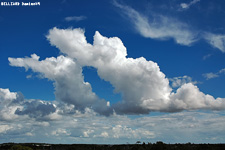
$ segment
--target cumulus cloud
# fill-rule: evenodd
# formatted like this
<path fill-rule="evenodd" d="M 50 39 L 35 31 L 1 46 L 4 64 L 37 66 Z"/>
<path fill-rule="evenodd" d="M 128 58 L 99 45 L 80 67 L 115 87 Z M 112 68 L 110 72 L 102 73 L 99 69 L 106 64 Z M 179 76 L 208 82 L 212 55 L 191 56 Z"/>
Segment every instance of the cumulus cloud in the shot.
<path fill-rule="evenodd" d="M 211 96 L 200 92 L 196 85 L 192 85 L 196 82 L 192 82 L 190 77 L 185 76 L 179 78 L 173 79 L 174 85 L 178 87 L 177 92 L 173 93 L 172 89 L 169 85 L 169 81 L 161 71 L 159 67 L 155 62 L 149 61 L 142 57 L 134 59 L 132 58 L 127 58 L 127 51 L 121 40 L 115 37 L 111 38 L 104 37 L 99 32 L 95 32 L 93 45 L 87 42 L 82 29 L 62 29 L 52 28 L 49 32 L 48 38 L 51 44 L 59 48 L 61 52 L 74 59 L 82 66 L 91 66 L 96 68 L 98 73 L 99 77 L 111 83 L 115 89 L 115 92 L 123 94 L 122 95 L 123 100 L 111 106 L 117 113 L 121 113 L 130 114 L 134 113 L 139 114 L 148 113 L 151 111 L 174 111 L 198 109 L 209 109 L 216 110 L 225 108 L 224 103 L 224 99 L 219 98 L 215 99 Z M 219 102 L 222 105 L 218 105 Z"/>
<path fill-rule="evenodd" d="M 179 87 L 187 83 L 191 83 L 195 84 L 198 82 L 196 81 L 192 81 L 192 78 L 188 76 L 185 76 L 181 77 L 176 77 L 168 79 L 171 81 L 171 85 L 174 89 L 175 88 Z"/>
<path fill-rule="evenodd" d="M 9 58 L 10 66 L 24 67 L 26 70 L 31 69 L 35 72 L 40 73 L 41 77 L 54 81 L 55 91 L 56 100 L 64 102 L 68 104 L 73 104 L 76 108 L 80 110 L 84 110 L 87 107 L 92 107 L 98 111 L 104 111 L 104 110 L 107 106 L 107 102 L 98 98 L 95 93 L 92 92 L 92 90 L 91 85 L 87 82 L 84 81 L 84 79 L 81 66 L 74 61 L 70 58 L 62 56 L 58 56 L 57 58 L 52 57 L 40 61 L 38 56 L 36 54 L 32 54 L 30 58 L 29 57 L 23 58 Z"/>
<path fill-rule="evenodd" d="M 12 92 L 9 91 L 9 89 L 4 89 L 0 88 L 0 120 L 13 120 L 18 118 L 20 116 L 18 115 L 24 116 L 28 116 L 36 119 L 45 117 L 55 112 L 56 110 L 56 105 L 53 104 L 53 103 L 40 100 L 27 100 L 23 97 L 22 93 Z"/>
<path fill-rule="evenodd" d="M 87 19 L 87 17 L 85 16 L 69 16 L 65 18 L 65 21 L 69 22 L 72 21 L 77 21 L 75 22 L 81 21 Z"/>
<path fill-rule="evenodd" d="M 174 40 L 177 44 L 186 45 L 188 46 L 198 40 L 197 33 L 192 31 L 188 25 L 177 20 L 173 18 L 161 15 L 156 15 L 146 16 L 140 13 L 132 8 L 128 6 L 122 5 L 115 1 L 114 2 L 115 6 L 116 6 L 121 9 L 124 14 L 129 18 L 138 32 L 143 36 L 147 38 L 157 39 L 161 40 L 170 39 L 174 39 Z"/>
<path fill-rule="evenodd" d="M 29 115 L 31 117 L 36 118 L 43 117 L 55 112 L 56 110 L 56 106 L 50 102 L 43 101 L 39 100 L 29 100 L 31 101 L 27 101 L 22 104 L 23 108 L 22 109 L 18 108 L 15 112 L 15 114 L 20 115 Z"/>
<path fill-rule="evenodd" d="M 23 97 L 20 93 L 10 92 L 9 89 L 4 89 L 0 88 L 0 120 L 12 120 L 16 118 L 17 118 L 17 117 L 14 112 L 19 108 L 22 106 L 18 105 L 18 104 L 23 98 Z"/>
<path fill-rule="evenodd" d="M 225 129 L 224 125 L 225 121 L 223 114 L 216 113 L 192 112 L 184 112 L 147 116 L 140 116 L 136 118 L 131 118 L 114 114 L 108 117 L 95 115 L 91 112 L 87 112 L 81 118 L 80 114 L 66 115 L 59 120 L 37 121 L 31 118 L 27 118 L 5 122 L 0 122 L 0 133 L 1 142 L 7 142 L 11 141 L 18 142 L 34 142 L 32 141 L 50 143 L 73 143 L 78 140 L 82 143 L 100 143 L 98 144 L 107 143 L 116 144 L 120 143 L 124 144 L 128 141 L 134 143 L 138 140 L 148 142 L 155 142 L 159 139 L 167 143 L 174 141 L 183 143 L 192 142 L 197 142 L 201 143 L 206 142 L 212 142 L 219 143 L 224 141 L 224 134 Z"/>
<path fill-rule="evenodd" d="M 158 116 L 145 116 L 134 118 L 132 119 L 124 115 L 118 115 L 115 113 L 108 117 L 104 116 L 98 115 L 90 109 L 86 108 L 83 113 L 78 111 L 71 113 L 73 109 L 73 105 L 66 105 L 62 106 L 60 103 L 52 102 L 48 102 L 41 100 L 26 100 L 18 93 L 9 91 L 9 89 L 0 89 L 0 114 L 2 115 L 4 111 L 12 107 L 16 107 L 6 115 L 10 116 L 15 115 L 10 119 L 6 119 L 1 116 L 0 119 L 0 137 L 3 143 L 11 141 L 18 142 L 33 142 L 31 141 L 50 143 L 74 143 L 74 140 L 78 140 L 78 139 L 84 143 L 109 143 L 113 140 L 113 144 L 120 143 L 126 143 L 127 140 L 135 142 L 139 140 L 148 142 L 149 140 L 155 142 L 160 139 L 166 142 L 174 141 L 179 142 L 209 142 L 213 139 L 217 142 L 221 142 L 224 138 L 224 134 L 217 134 L 223 132 L 225 120 L 223 114 L 216 113 L 192 112 L 171 113 Z M 192 84 L 188 83 L 183 85 L 176 93 L 171 94 L 171 99 L 174 105 L 170 104 L 170 106 L 181 110 L 185 109 L 194 110 L 200 108 L 209 109 L 207 108 L 218 110 L 224 106 L 224 99 L 219 98 L 215 100 L 212 96 L 200 92 L 198 88 Z M 61 115 L 63 117 L 56 119 L 45 118 L 53 114 Z M 208 134 L 207 138 L 201 134 Z M 192 135 L 189 140 L 189 135 Z M 17 113 L 19 109 L 20 114 Z M 165 135 L 171 135 L 168 137 Z"/>
<path fill-rule="evenodd" d="M 215 99 L 213 96 L 206 94 L 202 93 L 197 86 L 196 86 L 191 83 L 187 83 L 189 84 L 185 84 L 178 89 L 176 93 L 171 93 L 170 97 L 171 99 L 171 101 L 169 111 L 172 110 L 172 111 L 181 110 L 187 110 L 206 109 L 217 110 L 221 110 L 225 109 L 225 99 L 223 98 L 219 98 Z"/>
<path fill-rule="evenodd" d="M 187 3 L 181 3 L 180 5 L 182 9 L 189 9 L 189 7 L 197 3 L 198 2 L 200 2 L 200 0 L 192 0 L 191 2 Z"/>
<path fill-rule="evenodd" d="M 59 112 L 68 114 L 77 112 L 75 110 L 86 111 L 87 108 L 101 114 L 108 115 L 113 113 L 113 109 L 116 114 L 147 114 L 152 111 L 175 112 L 177 111 L 202 109 L 219 110 L 225 109 L 225 99 L 221 98 L 213 98 L 212 96 L 202 93 L 195 84 L 190 77 L 186 76 L 170 79 L 172 83 L 172 87 L 177 87 L 176 91 L 170 87 L 169 80 L 154 61 L 149 61 L 142 57 L 136 59 L 127 57 L 127 51 L 121 40 L 116 37 L 109 38 L 102 36 L 97 30 L 94 36 L 93 44 L 87 43 L 86 38 L 82 29 L 64 29 L 52 28 L 47 37 L 51 44 L 52 45 L 57 47 L 65 56 L 59 56 L 56 58 L 53 57 L 42 60 L 35 54 L 25 58 L 8 58 L 11 66 L 23 67 L 26 69 L 31 69 L 35 72 L 40 73 L 41 77 L 54 81 L 56 101 L 65 103 L 64 108 L 62 106 Z M 122 100 L 110 106 L 108 102 L 99 98 L 92 90 L 91 86 L 88 82 L 84 82 L 84 78 L 82 72 L 82 67 L 86 66 L 95 67 L 100 78 L 111 83 L 116 93 L 121 93 L 122 97 Z M 51 114 L 51 118 L 58 118 L 57 114 L 52 113 L 57 110 L 53 107 L 49 108 L 49 110 L 42 114 L 38 111 L 45 110 L 49 103 L 36 102 L 26 103 L 27 109 L 17 109 L 16 114 L 22 115 L 28 113 L 31 109 L 35 108 L 36 112 L 29 114 L 32 115 L 39 116 Z M 86 137 L 89 134 L 85 133 Z"/>
<path fill-rule="evenodd" d="M 127 52 L 125 47 L 120 39 L 116 37 L 112 38 L 107 38 L 103 36 L 98 32 L 95 33 L 93 45 L 89 44 L 86 40 L 84 35 L 84 31 L 80 29 L 70 29 L 64 30 L 55 28 L 50 31 L 48 37 L 50 43 L 60 49 L 61 52 L 64 53 L 70 57 L 74 58 L 77 62 L 83 66 L 91 66 L 96 68 L 99 76 L 106 81 L 108 81 L 112 84 L 115 89 L 115 92 L 122 94 L 123 100 L 118 106 L 114 106 L 114 109 L 118 112 L 135 113 L 140 112 L 138 113 L 149 112 L 142 107 L 140 107 L 144 99 L 151 98 L 155 100 L 161 99 L 162 101 L 166 101 L 168 97 L 171 90 L 168 79 L 166 79 L 164 74 L 160 70 L 158 65 L 152 61 L 148 61 L 143 57 L 136 59 L 130 58 L 126 58 Z"/>

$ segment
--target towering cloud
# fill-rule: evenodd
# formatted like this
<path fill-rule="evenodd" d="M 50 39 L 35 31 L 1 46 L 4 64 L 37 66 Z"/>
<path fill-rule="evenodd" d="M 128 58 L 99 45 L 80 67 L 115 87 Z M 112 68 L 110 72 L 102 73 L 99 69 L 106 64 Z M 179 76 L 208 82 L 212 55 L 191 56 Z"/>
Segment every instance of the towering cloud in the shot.
<path fill-rule="evenodd" d="M 103 79 L 110 82 L 113 86 L 115 88 L 115 92 L 122 93 L 123 101 L 116 105 L 114 109 L 120 112 L 131 113 L 148 113 L 148 110 L 141 106 L 144 100 L 150 98 L 154 101 L 161 100 L 162 102 L 167 101 L 171 90 L 168 79 L 166 79 L 164 74 L 160 70 L 158 65 L 152 61 L 148 61 L 144 58 L 132 59 L 134 58 L 126 58 L 127 52 L 122 42 L 119 38 L 108 38 L 104 37 L 98 32 L 95 33 L 93 45 L 89 44 L 86 40 L 83 31 L 79 29 L 70 30 L 62 30 L 55 28 L 50 31 L 48 37 L 50 43 L 60 49 L 61 52 L 66 54 L 69 57 L 74 58 L 77 62 L 83 66 L 91 66 L 97 68 L 98 75 Z"/>
<path fill-rule="evenodd" d="M 97 110 L 95 111 L 103 111 L 107 106 L 107 102 L 98 98 L 95 93 L 92 92 L 92 90 L 91 86 L 88 82 L 84 82 L 84 78 L 82 74 L 82 67 L 70 58 L 62 56 L 60 56 L 56 58 L 53 57 L 40 61 L 38 56 L 36 54 L 32 54 L 30 58 L 9 58 L 10 64 L 10 65 L 20 67 L 24 67 L 27 69 L 31 68 L 34 72 L 38 72 L 44 78 L 54 81 L 55 91 L 56 100 L 64 102 L 68 104 L 73 104 L 76 108 L 80 110 L 84 110 L 87 107 L 92 107 Z"/>
<path fill-rule="evenodd" d="M 132 58 L 127 58 L 127 51 L 121 40 L 117 37 L 109 38 L 102 36 L 99 32 L 95 32 L 93 45 L 87 42 L 82 29 L 64 29 L 52 28 L 47 37 L 51 44 L 52 45 L 57 47 L 65 56 L 60 56 L 56 58 L 52 57 L 40 61 L 38 56 L 34 54 L 29 58 L 9 58 L 10 65 L 20 67 L 30 68 L 35 72 L 39 72 L 43 77 L 54 81 L 56 99 L 61 102 L 71 105 L 75 105 L 75 109 L 81 110 L 85 110 L 85 108 L 90 108 L 101 114 L 108 115 L 114 111 L 121 114 L 143 114 L 152 111 L 174 112 L 184 110 L 207 109 L 218 110 L 225 109 L 225 99 L 219 98 L 215 99 L 211 96 L 203 93 L 191 82 L 191 78 L 183 77 L 182 83 L 177 84 L 177 91 L 172 93 L 172 89 L 169 85 L 169 79 L 166 78 L 165 74 L 161 72 L 159 66 L 154 61 L 148 61 L 143 57 L 134 59 Z M 122 100 L 119 102 L 110 106 L 108 104 L 105 100 L 102 100 L 93 92 L 90 83 L 84 82 L 84 78 L 82 74 L 82 67 L 86 66 L 90 66 L 96 68 L 99 76 L 102 80 L 108 81 L 113 85 L 115 92 L 122 94 Z M 29 109 L 22 111 L 17 111 L 16 114 L 22 114 L 28 112 Z M 38 110 L 44 108 L 40 104 L 40 107 L 36 107 Z M 174 82 L 178 82 L 177 78 Z M 50 110 L 54 111 L 54 107 Z"/>

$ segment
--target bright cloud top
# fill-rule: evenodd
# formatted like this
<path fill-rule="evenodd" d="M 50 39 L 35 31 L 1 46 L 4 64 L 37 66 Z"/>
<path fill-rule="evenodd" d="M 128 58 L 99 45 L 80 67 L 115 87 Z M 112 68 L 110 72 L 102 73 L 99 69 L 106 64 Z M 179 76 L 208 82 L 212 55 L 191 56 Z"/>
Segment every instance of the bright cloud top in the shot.
<path fill-rule="evenodd" d="M 169 79 L 166 78 L 165 74 L 161 72 L 159 66 L 154 61 L 148 61 L 143 57 L 135 59 L 131 58 L 127 58 L 127 51 L 121 40 L 117 37 L 109 38 L 102 36 L 99 32 L 95 32 L 93 45 L 87 42 L 83 30 L 79 29 L 64 29 L 52 28 L 47 37 L 51 44 L 52 45 L 57 47 L 65 56 L 52 57 L 40 61 L 38 56 L 34 54 L 29 58 L 9 58 L 10 64 L 11 66 L 24 67 L 39 73 L 44 77 L 54 81 L 56 101 L 75 106 L 74 108 L 83 111 L 87 108 L 93 109 L 96 112 L 105 115 L 113 114 L 113 110 L 119 114 L 143 114 L 152 111 L 174 112 L 178 111 L 187 110 L 205 109 L 218 110 L 225 109 L 225 99 L 221 98 L 214 99 L 212 96 L 203 94 L 193 83 L 182 83 L 176 92 L 172 92 L 172 89 L 169 85 Z M 92 90 L 90 83 L 84 81 L 82 70 L 85 66 L 95 67 L 100 78 L 111 83 L 115 89 L 115 92 L 122 94 L 122 100 L 110 107 L 108 102 L 99 98 Z"/>

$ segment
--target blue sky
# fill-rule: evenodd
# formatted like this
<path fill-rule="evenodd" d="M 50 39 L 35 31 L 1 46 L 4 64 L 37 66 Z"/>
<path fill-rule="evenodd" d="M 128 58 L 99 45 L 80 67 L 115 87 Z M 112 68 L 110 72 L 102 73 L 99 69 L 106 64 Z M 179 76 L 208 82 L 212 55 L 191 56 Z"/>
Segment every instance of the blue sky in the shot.
<path fill-rule="evenodd" d="M 123 0 L 98 1 L 84 0 L 68 0 L 44 1 L 40 0 L 40 6 L 0 6 L 0 62 L 1 66 L 0 85 L 0 142 L 38 142 L 61 143 L 134 143 L 138 140 L 148 142 L 163 141 L 169 143 L 183 142 L 208 143 L 220 143 L 224 141 L 224 123 L 225 96 L 224 91 L 225 63 L 224 59 L 225 47 L 224 10 L 225 2 L 221 0 L 210 1 L 206 0 L 150 0 L 133 1 Z M 34 2 L 33 1 L 20 1 L 16 2 Z M 7 0 L 3 2 L 15 2 Z"/>

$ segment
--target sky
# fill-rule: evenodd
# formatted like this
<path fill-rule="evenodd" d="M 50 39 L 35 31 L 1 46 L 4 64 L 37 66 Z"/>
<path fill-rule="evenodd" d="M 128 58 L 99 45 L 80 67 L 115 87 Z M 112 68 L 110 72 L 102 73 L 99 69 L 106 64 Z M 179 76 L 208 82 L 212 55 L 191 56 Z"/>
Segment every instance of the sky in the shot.
<path fill-rule="evenodd" d="M 11 142 L 30 142 L 76 144 L 82 143 L 91 144 L 133 144 L 137 141 L 150 142 L 162 141 L 166 143 L 224 143 L 225 137 L 225 60 L 225 0 L 142 0 L 138 1 L 132 0 L 99 0 L 95 1 L 89 0 L 41 0 L 37 1 L 29 0 L 1 0 L 0 7 L 0 65 L 1 69 L 0 78 L 0 143 Z M 23 3 L 33 3 L 33 6 L 24 6 Z M 19 2 L 19 6 L 12 5 L 14 1 Z"/>

